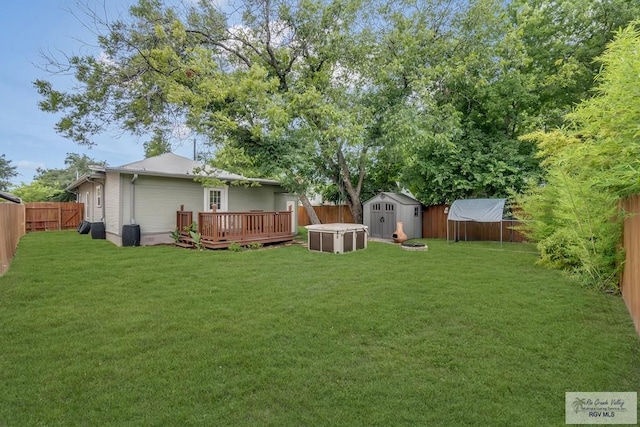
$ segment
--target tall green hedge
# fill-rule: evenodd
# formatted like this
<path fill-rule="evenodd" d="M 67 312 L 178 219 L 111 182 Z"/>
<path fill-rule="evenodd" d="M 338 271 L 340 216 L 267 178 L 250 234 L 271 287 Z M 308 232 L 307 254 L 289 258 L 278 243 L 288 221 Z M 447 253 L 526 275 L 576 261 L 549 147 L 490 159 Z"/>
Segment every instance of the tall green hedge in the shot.
<path fill-rule="evenodd" d="M 522 137 L 537 144 L 545 174 L 544 183 L 529 187 L 526 193 L 517 198 L 522 208 L 521 219 L 526 220 L 525 233 L 538 242 L 542 263 L 568 271 L 589 286 L 609 291 L 617 291 L 623 251 L 621 244 L 622 220 L 624 213 L 618 210 L 619 198 L 640 192 L 640 21 L 620 30 L 599 59 L 603 67 L 596 78 L 597 85 L 594 96 L 578 105 L 567 117 L 567 127 L 549 132 L 537 132 Z"/>

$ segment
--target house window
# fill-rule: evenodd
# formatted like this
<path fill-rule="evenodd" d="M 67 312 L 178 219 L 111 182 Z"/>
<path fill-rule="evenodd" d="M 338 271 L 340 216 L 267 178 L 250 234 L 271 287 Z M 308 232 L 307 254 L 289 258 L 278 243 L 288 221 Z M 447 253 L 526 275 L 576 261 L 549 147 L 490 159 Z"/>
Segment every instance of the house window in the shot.
<path fill-rule="evenodd" d="M 415 206 L 414 209 L 414 217 L 419 217 L 420 209 L 420 207 L 419 206 Z"/>
<path fill-rule="evenodd" d="M 96 188 L 96 207 L 101 208 L 102 206 L 102 186 L 100 185 L 99 184 Z"/>
<path fill-rule="evenodd" d="M 216 211 L 227 211 L 228 207 L 227 192 L 228 194 L 227 188 L 205 188 L 204 201 L 204 211 L 212 211 L 215 206 Z"/>

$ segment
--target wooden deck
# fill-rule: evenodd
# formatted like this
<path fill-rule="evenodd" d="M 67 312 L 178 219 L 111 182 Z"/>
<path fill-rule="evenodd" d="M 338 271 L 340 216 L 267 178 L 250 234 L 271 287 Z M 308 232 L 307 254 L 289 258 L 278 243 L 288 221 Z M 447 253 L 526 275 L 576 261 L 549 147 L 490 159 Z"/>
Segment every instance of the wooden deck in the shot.
<path fill-rule="evenodd" d="M 201 247 L 213 249 L 227 248 L 233 243 L 244 246 L 254 243 L 274 243 L 285 242 L 293 240 L 293 231 L 291 226 L 292 212 L 288 211 L 276 212 L 252 211 L 250 212 L 199 212 L 196 224 L 196 232 L 200 234 Z M 182 247 L 195 247 L 194 240 L 187 229 L 193 222 L 193 212 L 181 210 L 177 212 L 176 225 L 182 234 L 176 245 Z"/>

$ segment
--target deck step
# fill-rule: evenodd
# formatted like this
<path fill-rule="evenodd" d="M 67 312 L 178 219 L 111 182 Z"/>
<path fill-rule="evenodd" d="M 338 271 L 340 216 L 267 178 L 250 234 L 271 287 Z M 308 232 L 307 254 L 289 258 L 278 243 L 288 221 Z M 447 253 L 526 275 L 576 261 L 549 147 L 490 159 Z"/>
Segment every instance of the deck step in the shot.
<path fill-rule="evenodd" d="M 183 242 L 177 242 L 176 241 L 175 246 L 185 248 L 192 248 L 193 246 L 192 244 Z"/>

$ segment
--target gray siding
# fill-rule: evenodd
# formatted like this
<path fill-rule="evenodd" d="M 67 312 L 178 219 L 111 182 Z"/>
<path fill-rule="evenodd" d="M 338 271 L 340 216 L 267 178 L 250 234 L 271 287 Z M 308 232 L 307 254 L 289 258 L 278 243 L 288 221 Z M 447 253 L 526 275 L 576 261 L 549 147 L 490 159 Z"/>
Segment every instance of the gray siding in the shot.
<path fill-rule="evenodd" d="M 86 213 L 87 211 L 87 199 L 86 194 L 88 191 L 91 195 L 92 189 L 90 183 L 83 183 L 76 189 L 77 195 L 77 201 L 84 204 L 84 210 L 82 214 L 82 220 L 92 221 L 91 220 Z M 92 201 L 92 196 L 90 196 L 88 201 Z"/>
<path fill-rule="evenodd" d="M 142 244 L 150 244 L 170 242 L 169 234 L 176 226 L 176 213 L 182 204 L 185 210 L 193 212 L 196 222 L 198 213 L 205 210 L 205 193 L 202 185 L 190 179 L 139 175 L 132 184 L 134 175 L 110 171 L 107 175 L 107 183 L 103 189 L 104 205 L 106 217 L 106 228 L 108 239 L 117 244 L 121 244 L 122 226 L 129 224 L 139 224 L 142 237 Z M 228 187 L 228 211 L 239 211 L 262 210 L 266 211 L 284 210 L 288 199 L 284 197 L 280 186 L 262 185 L 254 187 L 234 186 Z M 87 184 L 91 191 L 92 203 L 95 204 L 95 193 L 93 187 Z"/>
<path fill-rule="evenodd" d="M 105 218 L 105 229 L 107 233 L 112 233 L 117 235 L 121 235 L 121 228 L 120 201 L 121 195 L 120 174 L 112 172 L 107 172 L 104 190 Z"/>
<path fill-rule="evenodd" d="M 298 219 L 298 212 L 297 208 L 298 204 L 298 197 L 292 194 L 288 193 L 279 193 L 275 195 L 275 211 L 286 211 L 288 203 L 292 205 L 292 232 L 297 235 Z"/>
<path fill-rule="evenodd" d="M 98 222 L 103 221 L 103 208 L 98 206 L 97 201 L 97 195 L 96 188 L 103 184 L 96 182 L 85 182 L 78 187 L 78 201 L 85 204 L 85 210 L 83 214 L 83 219 L 92 222 Z M 102 191 L 102 203 L 104 203 L 104 185 Z"/>
<path fill-rule="evenodd" d="M 228 187 L 228 210 L 232 212 L 239 212 L 255 210 L 260 210 L 271 211 L 276 210 L 275 194 L 282 191 L 280 186 L 262 185 L 254 187 L 246 187 L 242 185 L 233 185 Z"/>
<path fill-rule="evenodd" d="M 135 222 L 140 225 L 142 234 L 163 233 L 169 233 L 176 227 L 176 213 L 183 204 L 185 209 L 194 211 L 194 216 L 204 207 L 204 192 L 201 185 L 188 179 L 176 179 L 146 176 L 139 176 L 133 185 L 135 193 L 135 200 L 133 210 Z M 124 182 L 128 184 L 130 193 L 132 189 L 130 181 L 125 178 Z M 128 198 L 124 197 L 123 201 Z"/>
<path fill-rule="evenodd" d="M 120 219 L 121 225 L 127 225 L 132 223 L 131 212 L 131 188 L 132 184 L 130 182 L 134 175 L 120 175 L 119 177 L 120 195 L 119 199 L 120 209 Z"/>

